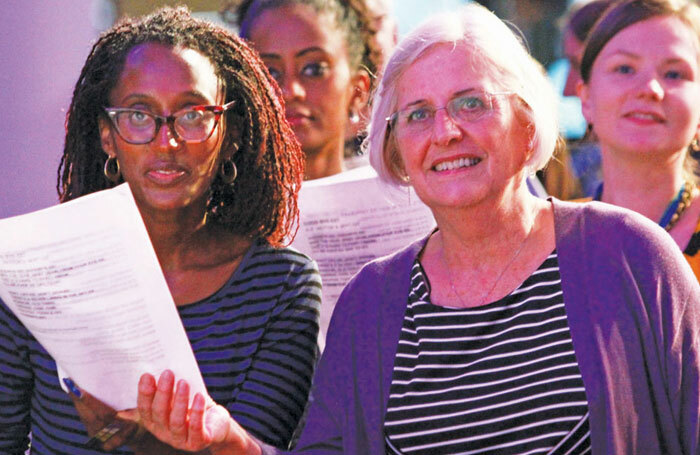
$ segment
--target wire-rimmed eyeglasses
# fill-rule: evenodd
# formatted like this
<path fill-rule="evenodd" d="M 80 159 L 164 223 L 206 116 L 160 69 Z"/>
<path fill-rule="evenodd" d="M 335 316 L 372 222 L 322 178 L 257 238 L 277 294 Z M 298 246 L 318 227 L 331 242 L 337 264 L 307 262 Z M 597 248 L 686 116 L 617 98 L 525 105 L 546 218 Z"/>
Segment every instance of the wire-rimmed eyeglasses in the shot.
<path fill-rule="evenodd" d="M 144 110 L 128 108 L 110 107 L 104 109 L 112 124 L 121 138 L 131 144 L 146 144 L 151 142 L 157 135 L 162 125 L 167 124 L 176 139 L 189 143 L 200 143 L 205 141 L 211 136 L 223 113 L 234 105 L 236 101 L 232 101 L 223 105 L 209 105 L 193 106 L 179 111 L 167 117 L 154 114 Z"/>
<path fill-rule="evenodd" d="M 433 126 L 437 111 L 445 109 L 452 120 L 458 123 L 472 123 L 489 114 L 494 110 L 493 98 L 498 96 L 510 95 L 514 92 L 488 92 L 481 90 L 471 90 L 453 97 L 444 107 L 436 107 L 426 103 L 419 103 L 395 112 L 385 120 L 396 133 L 401 135 L 406 134 L 410 135 L 424 132 Z"/>

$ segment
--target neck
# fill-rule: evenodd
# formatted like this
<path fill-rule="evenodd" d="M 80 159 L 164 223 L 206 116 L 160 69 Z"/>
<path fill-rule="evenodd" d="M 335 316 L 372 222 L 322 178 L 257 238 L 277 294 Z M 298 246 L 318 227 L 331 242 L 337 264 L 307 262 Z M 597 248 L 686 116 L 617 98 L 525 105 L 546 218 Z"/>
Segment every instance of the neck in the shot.
<path fill-rule="evenodd" d="M 457 209 L 433 210 L 448 257 L 459 257 L 462 261 L 470 263 L 483 263 L 486 258 L 499 262 L 502 251 L 510 251 L 515 242 L 520 242 L 531 229 L 536 214 L 542 207 L 547 206 L 548 202 L 531 196 L 524 181 L 513 191 L 506 191 L 496 198 L 485 200 L 473 206 Z"/>
<path fill-rule="evenodd" d="M 661 218 L 669 203 L 677 194 L 683 182 L 683 159 L 676 159 L 665 162 L 644 159 L 632 160 L 621 158 L 615 154 L 603 152 L 603 185 L 602 201 L 633 210 L 656 222 Z"/>
<path fill-rule="evenodd" d="M 304 150 L 305 154 L 305 180 L 312 180 L 337 174 L 344 170 L 344 164 L 343 159 L 344 155 L 343 142 L 342 140 L 337 144 L 330 144 L 322 149 L 315 151 L 310 151 Z"/>
<path fill-rule="evenodd" d="M 187 208 L 187 209 L 168 211 L 151 211 L 141 210 L 142 217 L 161 267 L 165 270 L 179 269 L 182 265 L 182 260 L 188 250 L 195 249 L 198 243 L 196 239 L 200 238 L 207 230 L 205 210 L 201 209 Z"/>

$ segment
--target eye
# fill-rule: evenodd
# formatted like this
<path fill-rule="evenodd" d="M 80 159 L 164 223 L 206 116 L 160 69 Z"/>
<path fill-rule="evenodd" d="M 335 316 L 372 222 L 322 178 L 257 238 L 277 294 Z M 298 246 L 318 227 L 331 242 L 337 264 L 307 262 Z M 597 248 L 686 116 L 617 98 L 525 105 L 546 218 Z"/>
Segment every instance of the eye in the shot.
<path fill-rule="evenodd" d="M 281 71 L 278 70 L 272 67 L 268 67 L 268 73 L 269 71 L 271 77 L 277 81 L 279 82 L 280 79 L 282 75 Z"/>
<path fill-rule="evenodd" d="M 630 74 L 634 73 L 634 69 L 629 65 L 625 64 L 621 64 L 616 66 L 613 70 L 614 72 L 622 74 Z"/>
<path fill-rule="evenodd" d="M 664 77 L 668 79 L 677 80 L 683 79 L 686 77 L 685 76 L 682 71 L 678 70 L 668 70 L 664 75 Z"/>
<path fill-rule="evenodd" d="M 127 120 L 131 125 L 138 126 L 143 126 L 151 124 L 153 121 L 152 117 L 147 113 L 142 111 L 136 110 L 128 111 L 128 115 Z"/>
<path fill-rule="evenodd" d="M 456 98 L 451 101 L 451 105 L 452 109 L 455 113 L 464 112 L 468 112 L 484 110 L 487 105 L 485 95 L 477 94 L 469 94 L 471 95 L 461 96 Z"/>
<path fill-rule="evenodd" d="M 431 117 L 433 112 L 431 108 L 423 106 L 423 107 L 414 108 L 406 112 L 405 119 L 407 123 L 421 122 L 426 120 Z"/>
<path fill-rule="evenodd" d="M 203 112 L 198 110 L 192 109 L 181 113 L 180 115 L 180 119 L 185 122 L 190 123 L 198 122 L 203 116 Z"/>
<path fill-rule="evenodd" d="M 304 65 L 300 73 L 302 75 L 306 77 L 319 77 L 324 76 L 328 72 L 329 68 L 328 64 L 321 62 L 312 62 Z"/>

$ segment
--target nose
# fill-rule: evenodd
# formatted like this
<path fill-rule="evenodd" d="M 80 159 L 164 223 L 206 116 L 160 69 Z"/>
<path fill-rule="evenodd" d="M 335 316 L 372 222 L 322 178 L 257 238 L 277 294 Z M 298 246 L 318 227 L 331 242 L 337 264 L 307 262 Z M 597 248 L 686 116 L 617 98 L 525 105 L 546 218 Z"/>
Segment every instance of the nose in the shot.
<path fill-rule="evenodd" d="M 305 91 L 303 86 L 295 76 L 291 75 L 290 76 L 286 76 L 282 82 L 281 87 L 283 96 L 286 102 L 293 99 L 303 99 L 305 96 Z"/>
<path fill-rule="evenodd" d="M 182 142 L 174 129 L 174 125 L 169 122 L 163 122 L 160 127 L 152 143 L 159 148 L 178 148 Z"/>
<path fill-rule="evenodd" d="M 659 100 L 663 99 L 665 91 L 658 78 L 654 75 L 650 75 L 642 80 L 640 85 L 639 92 L 640 96 L 649 97 L 654 99 Z"/>
<path fill-rule="evenodd" d="M 434 115 L 432 131 L 432 141 L 439 145 L 447 145 L 453 141 L 460 140 L 463 136 L 462 130 L 459 126 L 451 117 L 446 109 L 443 108 L 436 111 Z"/>

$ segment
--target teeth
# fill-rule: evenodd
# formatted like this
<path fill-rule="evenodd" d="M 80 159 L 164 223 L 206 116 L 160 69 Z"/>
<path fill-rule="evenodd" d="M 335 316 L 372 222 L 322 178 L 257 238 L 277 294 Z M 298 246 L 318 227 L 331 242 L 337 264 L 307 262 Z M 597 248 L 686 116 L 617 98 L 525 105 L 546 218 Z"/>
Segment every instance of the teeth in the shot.
<path fill-rule="evenodd" d="M 633 117 L 641 119 L 650 120 L 655 120 L 656 118 L 656 116 L 652 114 L 636 113 L 635 113 L 631 115 Z"/>
<path fill-rule="evenodd" d="M 437 171 L 451 170 L 461 168 L 474 166 L 482 160 L 478 158 L 460 158 L 455 160 L 446 162 L 442 162 L 436 165 L 434 168 Z"/>

